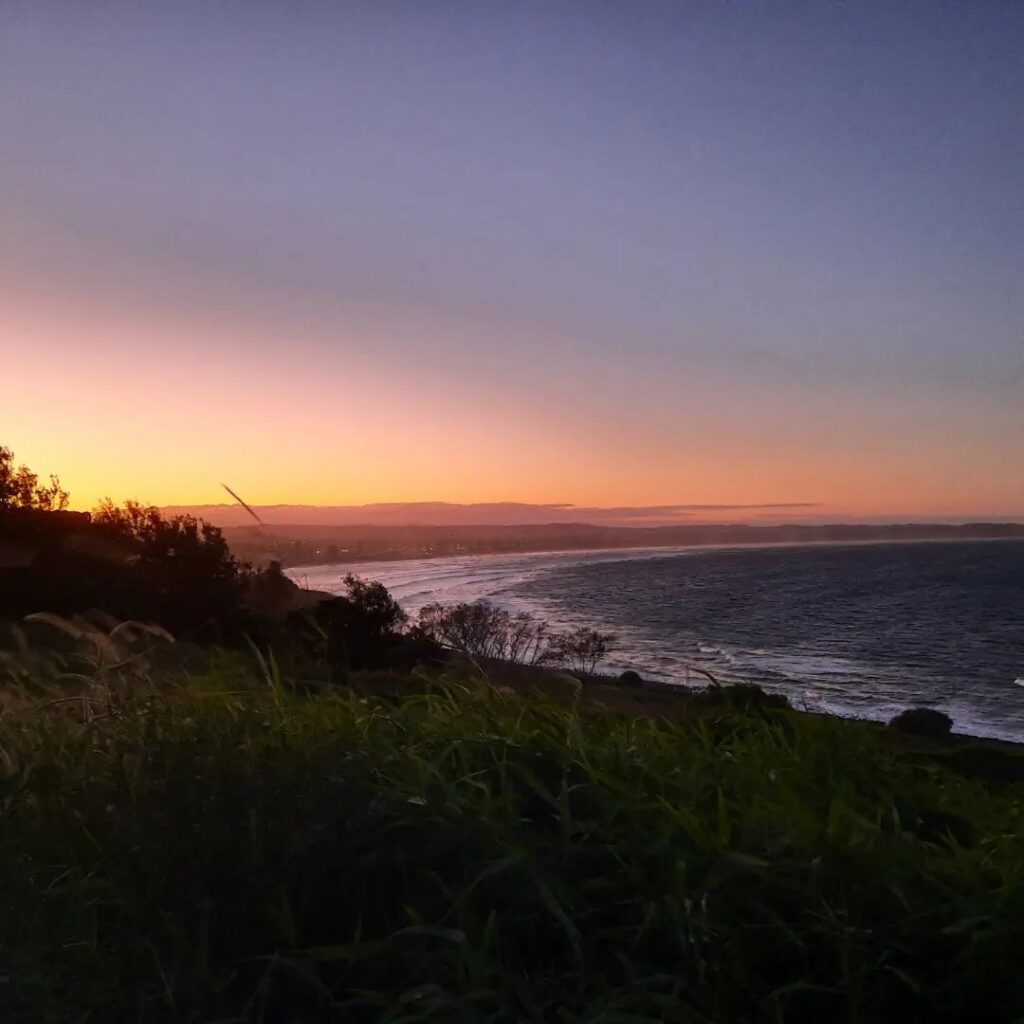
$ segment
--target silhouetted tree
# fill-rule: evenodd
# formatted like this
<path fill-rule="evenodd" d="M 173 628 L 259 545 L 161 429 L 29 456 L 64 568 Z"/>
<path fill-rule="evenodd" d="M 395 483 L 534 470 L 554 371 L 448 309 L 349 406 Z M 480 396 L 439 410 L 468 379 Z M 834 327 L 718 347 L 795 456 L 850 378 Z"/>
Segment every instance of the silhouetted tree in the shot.
<path fill-rule="evenodd" d="M 407 622 L 407 615 L 383 584 L 377 581 L 367 581 L 353 574 L 347 574 L 344 580 L 347 592 L 346 598 L 356 611 L 372 630 L 380 635 L 399 632 Z"/>
<path fill-rule="evenodd" d="M 0 445 L 0 536 L 5 552 L 0 569 L 0 613 L 22 615 L 33 612 L 73 613 L 99 607 L 121 617 L 154 621 L 174 631 L 188 631 L 211 626 L 222 632 L 237 630 L 243 621 L 242 590 L 244 568 L 232 555 L 219 529 L 188 515 L 164 518 L 156 508 L 129 501 L 119 508 L 107 499 L 91 514 L 66 511 L 70 498 L 54 475 L 47 486 L 26 466 L 16 464 L 12 449 Z"/>
<path fill-rule="evenodd" d="M 230 628 L 238 625 L 242 614 L 242 594 L 244 567 L 233 557 L 220 529 L 190 515 L 180 515 L 164 518 L 157 509 L 131 500 L 118 507 L 107 498 L 93 513 L 92 524 L 95 532 L 126 547 L 130 554 L 127 572 L 122 574 L 126 599 L 129 595 L 157 621 L 173 629 L 189 629 L 207 625 Z"/>
<path fill-rule="evenodd" d="M 40 484 L 37 474 L 23 464 L 16 467 L 14 453 L 10 448 L 0 445 L 0 513 L 14 510 L 61 511 L 67 508 L 70 495 L 61 487 L 58 477 L 50 475 L 50 485 Z"/>
<path fill-rule="evenodd" d="M 535 665 L 543 662 L 549 654 L 549 643 L 553 637 L 546 623 L 526 613 L 512 614 L 484 600 L 471 603 L 462 603 L 455 605 L 430 604 L 423 607 L 418 616 L 417 629 L 421 634 L 451 649 L 473 657 L 502 659 L 517 664 Z"/>
<path fill-rule="evenodd" d="M 553 636 L 547 623 L 525 612 L 521 612 L 511 617 L 508 623 L 508 635 L 506 657 L 510 662 L 532 666 L 540 664 L 548 657 L 550 644 Z"/>
<path fill-rule="evenodd" d="M 475 657 L 504 658 L 506 654 L 509 613 L 482 599 L 476 602 L 448 606 L 435 603 L 423 607 L 419 613 L 417 627 L 422 634 L 458 652 Z"/>
<path fill-rule="evenodd" d="M 584 627 L 567 634 L 558 635 L 552 640 L 549 660 L 554 663 L 565 665 L 575 672 L 585 675 L 592 674 L 598 665 L 607 655 L 615 637 L 611 634 Z"/>
<path fill-rule="evenodd" d="M 385 587 L 380 582 L 369 582 L 349 573 L 345 578 L 346 594 L 321 601 L 313 608 L 292 614 L 285 623 L 297 656 L 325 661 L 333 672 L 381 666 L 403 641 L 402 631 L 408 617 Z"/>
<path fill-rule="evenodd" d="M 220 529 L 191 515 L 180 515 L 164 518 L 157 508 L 129 500 L 119 507 L 106 498 L 93 513 L 92 521 L 97 528 L 131 544 L 137 553 L 139 564 L 173 568 L 178 575 L 192 575 L 208 579 L 235 580 L 242 567 L 233 557 Z"/>

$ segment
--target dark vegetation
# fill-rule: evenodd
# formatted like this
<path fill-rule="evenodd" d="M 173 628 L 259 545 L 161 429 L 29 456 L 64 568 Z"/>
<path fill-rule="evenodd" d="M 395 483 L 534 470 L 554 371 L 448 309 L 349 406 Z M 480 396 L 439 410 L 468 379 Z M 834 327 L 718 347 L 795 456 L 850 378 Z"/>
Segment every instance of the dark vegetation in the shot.
<path fill-rule="evenodd" d="M 948 735 L 951 731 L 953 723 L 951 718 L 943 713 L 936 710 L 924 707 L 919 707 L 906 710 L 900 713 L 889 722 L 890 728 L 911 735 L 925 737 L 941 738 Z"/>
<path fill-rule="evenodd" d="M 167 520 L 139 505 L 70 514 L 56 480 L 41 490 L 8 461 L 0 523 L 7 622 L 0 629 L 0 1019 L 20 1024 L 58 1022 L 509 1022 L 1012 1021 L 1024 1017 L 1024 978 L 1016 963 L 1024 936 L 1024 755 L 1010 746 L 800 714 L 755 686 L 712 686 L 688 696 L 649 687 L 636 672 L 615 680 L 593 674 L 613 639 L 589 629 L 558 635 L 542 622 L 484 604 L 430 608 L 413 624 L 382 586 L 351 577 L 337 599 L 300 591 L 276 567 L 257 574 L 233 559 L 219 532 L 185 516 Z M 10 596 L 12 578 L 37 589 Z M 58 589 L 63 563 L 73 590 Z"/>
<path fill-rule="evenodd" d="M 753 684 L 739 683 L 728 686 L 710 686 L 694 695 L 691 699 L 704 706 L 720 708 L 729 708 L 746 713 L 762 713 L 767 711 L 790 708 L 790 703 L 784 695 L 765 692 L 761 687 Z"/>
<path fill-rule="evenodd" d="M 13 452 L 0 446 L 0 618 L 18 619 L 42 611 L 68 616 L 99 610 L 117 620 L 129 619 L 157 623 L 180 638 L 239 647 L 274 645 L 298 672 L 304 661 L 328 666 L 330 672 L 373 666 L 400 646 L 424 650 L 403 634 L 404 616 L 382 586 L 349 577 L 346 597 L 304 593 L 274 565 L 258 572 L 235 558 L 219 529 L 186 514 L 164 518 L 156 508 L 129 501 L 119 508 L 107 500 L 91 513 L 67 512 L 68 496 L 55 477 L 44 487 L 27 467 L 16 467 Z"/>
<path fill-rule="evenodd" d="M 516 665 L 539 666 L 562 666 L 583 676 L 592 675 L 615 641 L 614 635 L 585 627 L 562 633 L 552 631 L 547 623 L 526 613 L 512 614 L 485 600 L 451 606 L 432 604 L 421 609 L 416 626 L 416 634 L 476 660 L 496 659 Z"/>
<path fill-rule="evenodd" d="M 44 487 L 27 467 L 16 467 L 11 450 L 0 447 L 0 618 L 16 619 L 42 611 L 66 616 L 100 611 L 115 618 L 156 623 L 180 638 L 254 650 L 309 686 L 343 682 L 348 672 L 440 663 L 445 649 L 473 658 L 561 666 L 590 675 L 607 652 L 612 637 L 587 628 L 561 635 L 527 616 L 513 616 L 486 603 L 427 609 L 411 631 L 407 618 L 383 586 L 349 575 L 344 596 L 305 592 L 283 575 L 279 562 L 257 571 L 235 559 L 219 529 L 186 514 L 164 518 L 156 508 L 129 501 L 119 508 L 107 500 L 91 513 L 67 512 L 68 496 L 55 477 Z"/>
<path fill-rule="evenodd" d="M 890 742 L 891 730 L 775 709 L 701 701 L 673 714 L 627 715 L 587 699 L 554 700 L 542 676 L 526 689 L 498 687 L 464 668 L 404 674 L 350 673 L 344 686 L 305 695 L 286 676 L 237 656 L 195 655 L 188 671 L 160 666 L 176 645 L 142 636 L 116 638 L 120 668 L 79 666 L 86 679 L 68 702 L 8 683 L 0 726 L 3 827 L 0 842 L 0 1017 L 10 1021 L 585 1021 L 1011 1021 L 1024 1010 L 1024 983 L 1016 961 L 1024 933 L 1020 781 L 989 784 L 958 770 L 948 748 Z M 50 678 L 38 663 L 30 671 L 36 686 Z"/>
<path fill-rule="evenodd" d="M 68 498 L 55 477 L 48 488 L 39 486 L 33 473 L 15 465 L 11 450 L 0 446 L 0 616 L 20 616 L 41 610 L 67 614 L 98 607 L 118 617 L 150 620 L 182 633 L 212 636 L 240 628 L 243 620 L 243 568 L 231 553 L 220 531 L 188 515 L 164 519 L 156 509 L 130 502 L 119 508 L 107 501 L 91 514 L 66 511 Z"/>

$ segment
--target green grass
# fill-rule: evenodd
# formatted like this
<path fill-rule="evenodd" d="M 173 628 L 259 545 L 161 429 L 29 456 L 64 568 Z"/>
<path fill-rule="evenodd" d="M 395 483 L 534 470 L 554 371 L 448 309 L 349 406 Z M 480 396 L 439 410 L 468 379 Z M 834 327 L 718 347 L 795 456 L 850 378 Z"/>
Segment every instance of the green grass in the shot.
<path fill-rule="evenodd" d="M 105 713 L 83 715 L 83 706 L 9 701 L 0 726 L 0 1017 L 15 1022 L 366 1021 L 539 1022 L 1010 1021 L 1024 1014 L 1024 842 L 1020 834 L 1021 783 L 987 784 L 959 775 L 925 751 L 901 748 L 876 727 L 782 712 L 750 714 L 715 707 L 684 723 L 574 710 L 451 680 L 407 680 L 412 695 L 403 701 L 353 692 L 305 697 L 288 692 L 268 666 L 268 680 L 251 682 L 237 667 L 142 691 Z"/>

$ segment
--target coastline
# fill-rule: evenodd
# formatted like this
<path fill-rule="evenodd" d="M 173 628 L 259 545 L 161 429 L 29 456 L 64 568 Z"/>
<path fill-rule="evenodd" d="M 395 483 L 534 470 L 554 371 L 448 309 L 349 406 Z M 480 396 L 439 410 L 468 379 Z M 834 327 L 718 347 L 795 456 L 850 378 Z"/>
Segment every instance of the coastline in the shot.
<path fill-rule="evenodd" d="M 1024 543 L 1024 535 L 1000 536 L 928 537 L 770 541 L 674 544 L 670 545 L 605 546 L 588 548 L 567 547 L 526 549 L 511 551 L 471 552 L 434 554 L 400 553 L 386 557 L 374 556 L 349 558 L 339 561 L 298 563 L 286 566 L 286 573 L 310 568 L 343 567 L 380 563 L 419 562 L 448 562 L 462 558 L 493 558 L 538 555 L 577 555 L 581 556 L 622 552 L 631 556 L 660 553 L 670 554 L 683 554 L 688 552 L 836 547 L 870 547 L 900 545 Z"/>
<path fill-rule="evenodd" d="M 642 596 L 627 604 L 600 590 L 627 579 L 633 588 L 649 578 L 671 579 L 694 576 L 695 581 L 719 578 L 729 570 L 699 567 L 675 569 L 661 559 L 688 559 L 715 552 L 736 553 L 746 563 L 743 552 L 779 552 L 778 558 L 765 556 L 772 566 L 785 565 L 785 581 L 815 576 L 810 562 L 802 576 L 803 555 L 784 555 L 788 551 L 818 551 L 828 567 L 834 560 L 824 552 L 855 548 L 880 552 L 872 558 L 888 561 L 883 549 L 906 548 L 910 565 L 934 562 L 920 547 L 959 548 L 964 542 L 925 541 L 904 542 L 872 541 L 624 549 L 467 556 L 368 563 L 345 563 L 288 572 L 292 579 L 322 591 L 342 592 L 341 575 L 348 571 L 381 581 L 413 616 L 427 603 L 457 604 L 483 600 L 548 621 L 558 632 L 585 626 L 616 635 L 618 641 L 604 663 L 604 673 L 635 670 L 652 683 L 672 689 L 703 684 L 699 673 L 710 670 L 722 683 L 750 682 L 787 697 L 796 708 L 856 721 L 884 722 L 905 708 L 931 704 L 952 717 L 956 733 L 1019 743 L 1022 737 L 1021 688 L 1013 685 L 1022 667 L 1002 651 L 989 672 L 981 654 L 959 668 L 951 651 L 946 666 L 920 661 L 924 644 L 931 653 L 930 632 L 920 632 L 913 602 L 895 613 L 901 636 L 887 647 L 850 650 L 844 643 L 848 624 L 831 609 L 831 632 L 795 642 L 790 628 L 776 639 L 767 622 L 722 610 L 726 618 L 690 618 L 690 612 L 671 612 L 672 603 L 645 609 Z M 715 606 L 713 592 L 674 590 L 685 601 L 687 592 L 701 605 Z M 1005 561 L 997 551 L 983 557 L 973 539 L 970 546 L 988 563 Z M 814 592 L 824 597 L 832 590 L 830 574 Z M 925 617 L 922 624 L 932 633 L 941 625 Z M 642 566 L 615 568 L 622 562 L 642 562 Z"/>
<path fill-rule="evenodd" d="M 326 564 L 380 562 L 479 555 L 578 552 L 613 550 L 740 547 L 853 542 L 991 539 L 1024 539 L 1024 522 L 991 520 L 986 522 L 857 524 L 853 523 L 777 523 L 772 525 L 712 523 L 663 526 L 602 526 L 591 523 L 404 525 L 381 524 L 343 525 L 291 523 L 224 526 L 224 535 L 239 559 L 261 565 L 275 560 L 288 567 L 311 567 Z"/>
<path fill-rule="evenodd" d="M 488 658 L 481 667 L 453 654 L 453 663 L 466 673 L 480 672 L 490 685 L 509 688 L 523 696 L 533 695 L 572 703 L 579 698 L 586 705 L 636 717 L 691 721 L 702 694 L 715 687 L 727 692 L 734 683 L 724 680 L 712 684 L 705 678 L 700 685 L 669 683 L 642 678 L 636 683 L 624 683 L 619 676 L 597 672 L 578 677 L 578 694 L 571 681 L 572 673 L 536 666 L 523 666 Z M 872 728 L 902 744 L 911 746 L 923 743 L 936 749 L 946 747 L 959 749 L 976 746 L 1005 751 L 1020 757 L 1020 779 L 1024 782 L 1024 741 L 999 738 L 952 731 L 942 738 L 930 739 L 899 733 L 882 720 L 835 714 L 790 704 L 785 713 L 810 719 L 849 723 Z"/>

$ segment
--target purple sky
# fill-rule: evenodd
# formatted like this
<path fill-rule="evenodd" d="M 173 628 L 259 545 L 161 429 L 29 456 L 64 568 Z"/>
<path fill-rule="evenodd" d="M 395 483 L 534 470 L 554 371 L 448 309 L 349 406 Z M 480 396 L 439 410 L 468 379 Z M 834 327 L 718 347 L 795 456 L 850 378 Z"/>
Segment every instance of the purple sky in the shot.
<path fill-rule="evenodd" d="M 256 501 L 513 500 L 609 504 L 819 502 L 841 511 L 1024 513 L 1024 475 L 1013 466 L 1024 446 L 1024 11 L 1021 3 L 446 3 L 234 2 L 90 3 L 8 0 L 0 17 L 0 342 L 4 439 L 43 470 L 60 469 L 86 498 L 138 488 L 160 503 L 216 501 L 222 477 Z"/>

